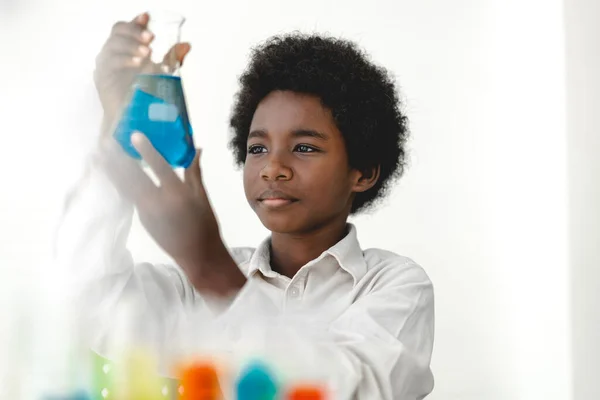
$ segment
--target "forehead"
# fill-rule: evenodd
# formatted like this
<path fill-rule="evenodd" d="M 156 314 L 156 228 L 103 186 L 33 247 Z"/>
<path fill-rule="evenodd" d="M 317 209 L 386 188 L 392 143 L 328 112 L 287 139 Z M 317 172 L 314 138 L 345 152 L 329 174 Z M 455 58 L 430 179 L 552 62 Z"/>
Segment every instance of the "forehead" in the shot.
<path fill-rule="evenodd" d="M 275 91 L 271 93 L 260 102 L 255 112 L 251 126 L 251 130 L 259 129 L 268 131 L 270 133 L 285 132 L 297 129 L 313 129 L 323 131 L 330 133 L 337 130 L 335 122 L 329 109 L 322 106 L 320 99 L 316 96 L 297 93 L 289 91 Z"/>

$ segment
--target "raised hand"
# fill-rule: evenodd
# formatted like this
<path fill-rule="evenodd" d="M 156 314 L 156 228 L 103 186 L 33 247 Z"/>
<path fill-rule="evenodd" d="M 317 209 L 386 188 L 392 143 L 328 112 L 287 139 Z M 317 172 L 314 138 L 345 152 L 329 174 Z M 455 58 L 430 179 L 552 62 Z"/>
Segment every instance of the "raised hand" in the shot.
<path fill-rule="evenodd" d="M 145 173 L 139 162 L 127 156 L 106 129 L 116 120 L 136 75 L 142 73 L 160 73 L 169 68 L 175 67 L 173 63 L 182 64 L 191 47 L 187 42 L 174 45 L 159 64 L 152 61 L 150 45 L 154 37 L 148 29 L 149 15 L 145 12 L 128 22 L 117 22 L 113 27 L 110 35 L 97 57 L 94 78 L 97 90 L 104 110 L 104 128 L 95 162 L 104 170 L 122 196 L 130 200 L 135 205 L 143 225 L 156 243 L 182 267 L 195 287 L 218 294 L 228 294 L 244 285 L 245 278 L 229 254 L 220 236 L 219 226 L 202 181 L 198 151 L 193 162 L 185 171 L 182 181 L 142 133 L 132 134 L 132 143 L 158 179 L 158 185 Z"/>
<path fill-rule="evenodd" d="M 245 278 L 229 254 L 221 238 L 218 223 L 202 181 L 200 165 L 200 152 L 198 150 L 192 164 L 185 170 L 183 181 L 174 171 L 143 134 L 135 132 L 132 136 L 132 143 L 158 179 L 158 184 L 154 183 L 137 161 L 126 156 L 115 141 L 106 138 L 98 155 L 96 161 L 106 173 L 120 193 L 135 204 L 142 224 L 157 244 L 183 268 L 192 283 L 197 289 L 210 291 L 216 294 L 227 294 L 237 290 L 243 286 Z"/>
<path fill-rule="evenodd" d="M 104 123 L 106 128 L 113 123 L 123 105 L 129 90 L 134 81 L 136 75 L 140 73 L 151 73 L 160 72 L 165 64 L 177 63 L 182 64 L 191 47 L 189 43 L 181 43 L 174 45 L 164 57 L 163 62 L 159 64 L 153 62 L 150 57 L 151 53 L 150 45 L 154 38 L 153 33 L 148 30 L 148 24 L 150 17 L 146 12 L 127 22 L 120 21 L 114 24 L 108 38 L 96 59 L 96 66 L 94 74 L 94 79 L 97 91 L 104 110 Z"/>

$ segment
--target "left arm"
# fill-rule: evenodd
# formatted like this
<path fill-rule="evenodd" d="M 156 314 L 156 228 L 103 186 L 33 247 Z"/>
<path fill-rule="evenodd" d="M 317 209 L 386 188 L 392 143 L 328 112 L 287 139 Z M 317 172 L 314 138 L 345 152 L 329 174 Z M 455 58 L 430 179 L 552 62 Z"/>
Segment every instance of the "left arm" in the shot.
<path fill-rule="evenodd" d="M 227 250 L 222 240 L 218 223 L 203 185 L 199 163 L 200 151 L 198 151 L 192 163 L 184 172 L 185 177 L 182 181 L 142 133 L 133 133 L 132 142 L 157 177 L 159 184 L 155 184 L 142 169 L 139 163 L 125 155 L 114 140 L 106 140 L 96 159 L 122 197 L 134 204 L 138 212 L 141 223 L 156 242 L 184 271 L 188 279 L 198 292 L 219 298 L 231 298 L 244 286 L 246 279 Z"/>

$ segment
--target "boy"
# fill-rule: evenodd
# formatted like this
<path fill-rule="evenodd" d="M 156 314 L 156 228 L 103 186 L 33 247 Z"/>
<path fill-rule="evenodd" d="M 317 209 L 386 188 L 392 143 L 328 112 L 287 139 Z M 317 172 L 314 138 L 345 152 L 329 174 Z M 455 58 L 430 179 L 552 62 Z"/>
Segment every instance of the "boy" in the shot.
<path fill-rule="evenodd" d="M 422 399 L 433 389 L 433 378 L 429 367 L 433 340 L 433 288 L 425 272 L 410 259 L 379 249 L 360 250 L 355 227 L 347 222 L 348 217 L 373 205 L 403 170 L 407 128 L 393 83 L 384 70 L 373 65 L 352 43 L 337 39 L 296 34 L 273 38 L 254 50 L 249 66 L 242 76 L 231 119 L 232 134 L 231 147 L 238 163 L 243 166 L 246 200 L 271 234 L 258 248 L 226 248 L 202 182 L 199 164 L 200 150 L 181 180 L 142 134 L 134 134 L 131 140 L 158 179 L 156 185 L 133 160 L 121 153 L 105 129 L 98 152 L 91 159 L 87 174 L 69 200 L 58 243 L 60 260 L 71 265 L 82 293 L 80 306 L 96 331 L 94 347 L 101 353 L 114 310 L 123 298 L 132 294 L 142 301 L 146 311 L 140 330 L 156 332 L 151 339 L 161 352 L 168 347 L 169 333 L 177 330 L 188 316 L 186 309 L 208 310 L 232 327 L 245 316 L 307 315 L 328 325 L 322 341 L 305 335 L 298 344 L 285 350 L 300 363 L 305 356 L 324 366 L 337 399 Z M 146 30 L 148 15 L 143 13 L 132 21 L 117 23 L 97 60 L 96 83 L 104 111 L 104 126 L 109 126 L 135 73 L 157 67 L 147 60 L 152 34 Z M 125 246 L 134 206 L 144 226 L 177 265 L 135 265 Z M 181 63 L 191 47 L 187 43 L 172 48 Z"/>

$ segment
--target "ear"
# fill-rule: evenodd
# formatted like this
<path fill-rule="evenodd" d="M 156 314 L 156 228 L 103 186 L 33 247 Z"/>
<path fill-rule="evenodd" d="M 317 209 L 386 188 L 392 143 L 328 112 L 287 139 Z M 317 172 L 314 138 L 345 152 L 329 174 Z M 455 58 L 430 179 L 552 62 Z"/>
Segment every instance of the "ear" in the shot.
<path fill-rule="evenodd" d="M 377 182 L 380 176 L 380 165 L 375 166 L 366 170 L 362 171 L 355 170 L 355 180 L 351 191 L 358 193 L 365 192 L 373 187 Z"/>

